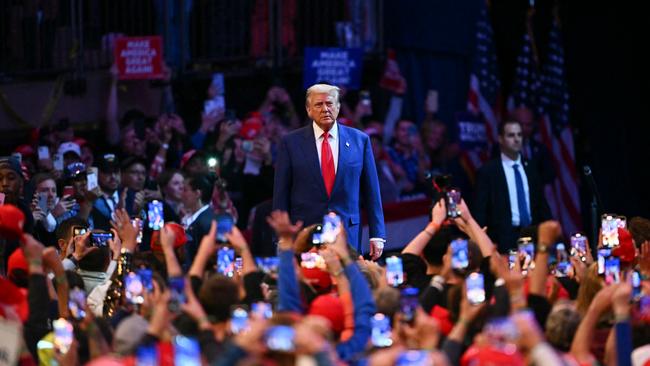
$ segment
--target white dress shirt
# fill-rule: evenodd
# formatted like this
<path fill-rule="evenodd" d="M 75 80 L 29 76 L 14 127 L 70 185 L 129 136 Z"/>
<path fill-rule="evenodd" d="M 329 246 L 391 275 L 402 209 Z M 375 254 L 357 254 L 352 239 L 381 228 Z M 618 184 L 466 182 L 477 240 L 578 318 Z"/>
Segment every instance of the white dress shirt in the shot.
<path fill-rule="evenodd" d="M 182 223 L 185 229 L 187 230 L 192 223 L 198 218 L 198 216 L 210 207 L 210 204 L 206 204 L 194 213 L 190 215 L 187 215 L 181 219 Z"/>
<path fill-rule="evenodd" d="M 513 167 L 513 164 L 517 164 L 523 183 L 525 197 L 529 215 L 531 215 L 530 207 L 529 188 L 527 176 L 522 163 L 521 156 L 520 154 L 515 161 L 501 153 L 501 160 L 506 179 L 510 204 L 512 223 L 513 226 L 520 226 L 520 216 L 517 197 L 515 174 Z"/>
<path fill-rule="evenodd" d="M 50 233 L 55 231 L 54 230 L 56 229 L 57 225 L 56 219 L 54 217 L 51 212 L 48 212 L 43 223 L 43 225 L 46 231 Z"/>
<path fill-rule="evenodd" d="M 328 142 L 329 142 L 334 162 L 335 172 L 337 172 L 338 164 L 339 147 L 338 128 L 338 124 L 339 123 L 335 122 L 329 132 Z M 319 165 L 321 164 L 322 154 L 321 150 L 322 148 L 323 136 L 324 132 L 314 121 L 312 124 L 314 132 L 314 136 L 317 148 Z"/>
<path fill-rule="evenodd" d="M 120 197 L 117 190 L 115 190 L 113 194 L 108 194 L 104 192 L 103 193 L 104 200 L 111 211 L 111 213 L 115 211 L 116 207 L 115 206 L 118 202 L 119 204 Z"/>

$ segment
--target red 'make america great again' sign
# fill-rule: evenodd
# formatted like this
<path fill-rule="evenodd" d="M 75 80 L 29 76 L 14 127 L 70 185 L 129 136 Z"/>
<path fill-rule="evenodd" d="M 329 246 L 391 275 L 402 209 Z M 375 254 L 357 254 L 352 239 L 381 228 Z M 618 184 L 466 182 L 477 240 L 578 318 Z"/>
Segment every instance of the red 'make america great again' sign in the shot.
<path fill-rule="evenodd" d="M 163 77 L 162 58 L 162 38 L 159 36 L 145 36 L 143 37 L 120 37 L 115 40 L 114 54 L 119 74 L 119 79 L 155 79 Z"/>

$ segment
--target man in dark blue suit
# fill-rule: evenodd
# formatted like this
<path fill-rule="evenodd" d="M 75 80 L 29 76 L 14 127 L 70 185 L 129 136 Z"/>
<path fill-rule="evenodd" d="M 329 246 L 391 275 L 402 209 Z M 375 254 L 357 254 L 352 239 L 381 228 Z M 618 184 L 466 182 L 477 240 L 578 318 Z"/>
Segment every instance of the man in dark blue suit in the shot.
<path fill-rule="evenodd" d="M 307 90 L 306 103 L 307 112 L 313 123 L 290 133 L 284 136 L 278 150 L 273 199 L 273 209 L 287 211 L 294 222 L 300 220 L 306 225 L 322 222 L 323 215 L 331 211 L 336 212 L 341 218 L 348 235 L 348 242 L 361 253 L 361 220 L 360 209 L 362 200 L 367 212 L 370 239 L 369 254 L 374 260 L 381 256 L 385 240 L 384 220 L 377 174 L 369 137 L 361 131 L 341 125 L 336 122 L 340 106 L 338 87 L 325 84 L 315 84 Z"/>
<path fill-rule="evenodd" d="M 487 234 L 497 245 L 499 252 L 505 253 L 514 248 L 523 228 L 538 224 L 551 218 L 549 209 L 544 199 L 542 184 L 537 170 L 523 158 L 521 153 L 523 139 L 521 122 L 509 120 L 499 125 L 499 138 L 500 156 L 485 163 L 478 171 L 476 186 L 476 195 L 472 213 L 478 223 L 482 226 L 487 226 Z"/>

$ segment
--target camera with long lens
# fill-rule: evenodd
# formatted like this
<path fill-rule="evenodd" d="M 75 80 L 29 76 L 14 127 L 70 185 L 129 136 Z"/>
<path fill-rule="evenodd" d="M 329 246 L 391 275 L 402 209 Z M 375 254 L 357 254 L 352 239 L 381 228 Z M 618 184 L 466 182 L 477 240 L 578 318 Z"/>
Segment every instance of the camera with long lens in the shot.
<path fill-rule="evenodd" d="M 461 203 L 461 190 L 452 186 L 452 176 L 449 174 L 442 174 L 434 175 L 429 172 L 426 177 L 431 180 L 433 188 L 433 194 L 434 200 L 433 204 L 436 204 L 440 199 L 444 199 L 448 218 L 454 218 L 458 217 L 462 214 L 456 206 Z"/>
<path fill-rule="evenodd" d="M 448 191 L 451 186 L 452 176 L 448 174 L 440 174 L 436 175 L 429 175 L 432 180 L 433 187 L 436 191 L 440 193 L 444 193 Z"/>

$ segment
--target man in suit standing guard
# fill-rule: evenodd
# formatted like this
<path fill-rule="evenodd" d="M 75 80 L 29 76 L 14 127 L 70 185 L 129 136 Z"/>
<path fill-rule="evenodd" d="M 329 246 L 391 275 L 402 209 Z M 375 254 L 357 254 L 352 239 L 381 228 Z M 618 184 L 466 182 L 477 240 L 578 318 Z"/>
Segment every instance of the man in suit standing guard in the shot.
<path fill-rule="evenodd" d="M 522 127 L 519 121 L 509 120 L 500 125 L 498 130 L 499 136 L 500 156 L 487 162 L 478 171 L 476 187 L 476 197 L 472 213 L 478 223 L 482 226 L 487 226 L 487 232 L 489 236 L 498 246 L 499 252 L 504 253 L 515 247 L 521 229 L 550 219 L 550 211 L 544 199 L 542 184 L 538 172 L 523 159 L 521 154 L 523 145 Z"/>
<path fill-rule="evenodd" d="M 306 110 L 313 123 L 284 135 L 278 150 L 274 184 L 273 209 L 287 211 L 294 222 L 300 220 L 306 225 L 322 222 L 323 216 L 332 210 L 339 215 L 347 232 L 349 244 L 361 252 L 361 221 L 360 208 L 362 199 L 367 212 L 370 239 L 369 254 L 374 260 L 381 256 L 385 240 L 384 220 L 377 174 L 369 137 L 364 132 L 339 124 L 336 120 L 340 109 L 339 91 L 337 87 L 325 84 L 315 84 L 308 89 L 306 95 Z"/>

